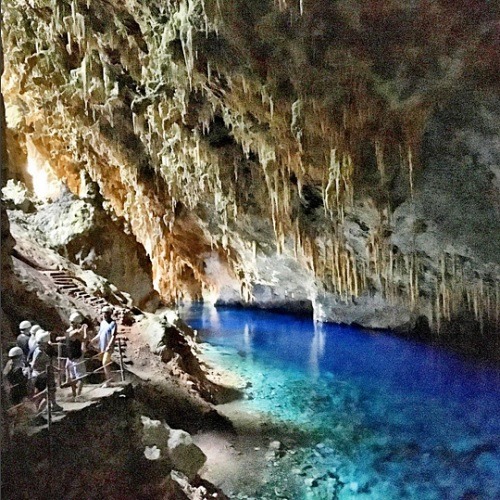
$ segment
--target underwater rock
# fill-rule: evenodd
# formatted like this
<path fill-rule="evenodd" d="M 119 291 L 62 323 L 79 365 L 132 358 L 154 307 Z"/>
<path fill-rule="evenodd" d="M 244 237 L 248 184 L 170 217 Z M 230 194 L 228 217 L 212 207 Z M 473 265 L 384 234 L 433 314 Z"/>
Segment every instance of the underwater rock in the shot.
<path fill-rule="evenodd" d="M 348 486 L 351 492 L 357 493 L 359 489 L 359 484 L 356 482 L 350 482 Z"/>
<path fill-rule="evenodd" d="M 276 440 L 277 441 L 272 441 L 269 445 L 269 450 L 272 450 L 277 451 L 281 449 L 282 447 L 282 446 L 281 442 Z"/>

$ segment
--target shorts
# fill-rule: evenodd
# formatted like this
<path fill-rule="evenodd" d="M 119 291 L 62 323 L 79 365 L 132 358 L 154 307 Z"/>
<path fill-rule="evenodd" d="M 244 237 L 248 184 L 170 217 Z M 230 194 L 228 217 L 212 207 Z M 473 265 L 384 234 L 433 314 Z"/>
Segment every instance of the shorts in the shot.
<path fill-rule="evenodd" d="M 38 392 L 41 392 L 47 388 L 49 392 L 54 391 L 56 387 L 53 372 L 50 372 L 50 376 L 46 371 L 39 373 L 33 371 L 34 386 Z"/>
<path fill-rule="evenodd" d="M 38 392 L 41 392 L 47 388 L 47 384 L 48 378 L 46 372 L 42 372 L 44 373 L 41 373 L 35 377 L 34 385 Z"/>
<path fill-rule="evenodd" d="M 10 398 L 13 405 L 16 405 L 20 403 L 26 397 L 28 393 L 26 384 L 19 384 L 11 388 L 10 394 Z"/>
<path fill-rule="evenodd" d="M 109 364 L 111 361 L 111 352 L 105 352 L 103 353 L 102 354 L 102 362 L 103 366 Z"/>
<path fill-rule="evenodd" d="M 82 378 L 86 375 L 86 370 L 85 359 L 82 355 L 82 357 L 78 359 L 72 360 L 68 358 L 66 363 L 66 367 L 69 372 L 70 378 L 74 380 Z"/>

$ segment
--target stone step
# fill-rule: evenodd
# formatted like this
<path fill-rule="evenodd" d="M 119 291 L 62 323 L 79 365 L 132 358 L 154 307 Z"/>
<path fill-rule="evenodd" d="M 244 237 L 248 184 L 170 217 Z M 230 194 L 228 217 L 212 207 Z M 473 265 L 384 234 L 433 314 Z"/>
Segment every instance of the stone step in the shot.
<path fill-rule="evenodd" d="M 62 271 L 47 271 L 45 272 L 48 276 L 53 277 L 69 277 L 69 276 L 66 272 Z"/>
<path fill-rule="evenodd" d="M 67 290 L 65 291 L 72 290 L 76 290 L 77 288 L 73 285 L 56 285 L 57 289 L 60 290 Z"/>

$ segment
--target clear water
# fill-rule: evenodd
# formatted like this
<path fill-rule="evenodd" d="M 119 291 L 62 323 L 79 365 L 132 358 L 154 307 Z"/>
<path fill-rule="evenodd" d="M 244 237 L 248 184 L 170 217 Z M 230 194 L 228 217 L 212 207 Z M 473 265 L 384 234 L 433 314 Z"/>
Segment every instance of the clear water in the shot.
<path fill-rule="evenodd" d="M 256 494 L 256 498 L 324 499 L 345 498 L 396 499 L 500 499 L 500 369 L 465 360 L 446 351 L 396 338 L 387 334 L 343 326 L 315 323 L 309 319 L 254 310 L 224 309 L 195 305 L 180 312 L 186 322 L 199 331 L 200 338 L 212 346 L 209 350 L 213 361 L 251 381 L 246 403 L 280 423 L 308 436 L 275 460 L 270 481 Z"/>

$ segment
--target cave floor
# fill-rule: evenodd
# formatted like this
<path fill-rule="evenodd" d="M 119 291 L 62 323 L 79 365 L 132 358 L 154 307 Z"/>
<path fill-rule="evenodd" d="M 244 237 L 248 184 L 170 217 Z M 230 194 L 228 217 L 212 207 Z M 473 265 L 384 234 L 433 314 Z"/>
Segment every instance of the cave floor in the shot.
<path fill-rule="evenodd" d="M 84 386 L 81 394 L 75 401 L 71 393 L 71 388 L 58 388 L 56 394 L 56 402 L 64 410 L 52 413 L 51 418 L 52 422 L 56 423 L 61 421 L 66 417 L 68 413 L 79 411 L 99 403 L 102 399 L 107 398 L 123 391 L 130 383 L 130 381 L 114 383 L 112 387 L 102 387 L 102 384 L 89 384 Z M 16 428 L 17 430 L 24 429 L 28 435 L 32 435 L 48 427 L 47 420 L 47 416 L 44 411 L 39 418 L 34 418 L 34 414 L 28 415 L 28 418 L 20 423 L 20 429 Z"/>

